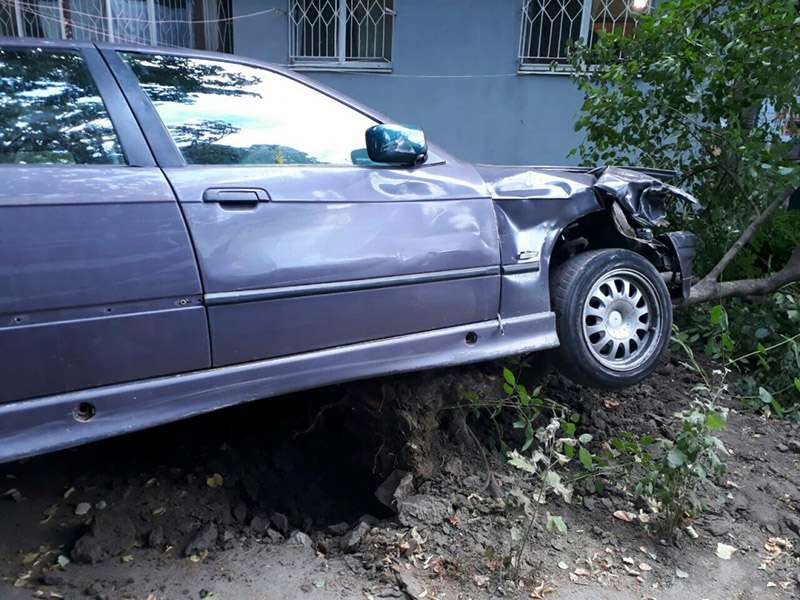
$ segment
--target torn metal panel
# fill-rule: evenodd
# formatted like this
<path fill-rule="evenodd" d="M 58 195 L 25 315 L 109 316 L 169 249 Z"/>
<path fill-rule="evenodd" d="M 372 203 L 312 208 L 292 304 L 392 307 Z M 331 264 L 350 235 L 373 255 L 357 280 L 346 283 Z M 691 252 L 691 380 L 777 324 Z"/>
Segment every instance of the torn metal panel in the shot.
<path fill-rule="evenodd" d="M 647 173 L 635 170 L 616 167 L 607 167 L 594 173 L 598 179 L 593 186 L 602 193 L 609 195 L 619 202 L 628 215 L 638 223 L 647 226 L 662 226 L 667 224 L 665 199 L 671 195 L 694 209 L 700 208 L 700 203 L 694 196 L 683 190 L 654 178 Z"/>

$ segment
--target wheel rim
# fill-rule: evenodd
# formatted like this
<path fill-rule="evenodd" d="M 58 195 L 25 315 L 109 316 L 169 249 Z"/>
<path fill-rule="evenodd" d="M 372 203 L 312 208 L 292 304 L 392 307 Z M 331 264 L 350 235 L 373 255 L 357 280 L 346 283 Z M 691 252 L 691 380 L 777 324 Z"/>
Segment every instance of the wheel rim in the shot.
<path fill-rule="evenodd" d="M 600 277 L 593 286 L 584 304 L 582 316 L 582 328 L 584 339 L 592 356 L 603 365 L 615 371 L 627 371 L 635 369 L 652 357 L 660 345 L 662 318 L 658 297 L 654 285 L 639 273 L 628 269 L 617 269 Z"/>

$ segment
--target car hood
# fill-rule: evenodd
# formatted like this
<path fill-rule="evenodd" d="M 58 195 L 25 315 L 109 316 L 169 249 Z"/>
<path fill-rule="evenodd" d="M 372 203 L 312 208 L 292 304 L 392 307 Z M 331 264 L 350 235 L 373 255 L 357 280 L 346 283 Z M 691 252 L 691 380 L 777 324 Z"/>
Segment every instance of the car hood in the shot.
<path fill-rule="evenodd" d="M 700 205 L 699 201 L 686 191 L 666 183 L 661 179 L 674 178 L 676 173 L 671 171 L 633 167 L 601 167 L 595 168 L 571 167 L 508 166 L 476 165 L 476 168 L 486 184 L 492 197 L 497 200 L 530 199 L 569 199 L 591 188 L 601 197 L 617 201 L 626 213 L 635 221 L 645 226 L 657 226 L 666 224 L 666 203 L 670 198 L 695 211 Z"/>

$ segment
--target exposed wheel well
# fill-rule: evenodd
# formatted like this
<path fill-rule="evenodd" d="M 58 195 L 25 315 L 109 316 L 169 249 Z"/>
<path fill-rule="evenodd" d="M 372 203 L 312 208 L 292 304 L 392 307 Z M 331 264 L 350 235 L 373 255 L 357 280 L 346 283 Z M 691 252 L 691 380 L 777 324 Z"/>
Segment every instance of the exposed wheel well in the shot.
<path fill-rule="evenodd" d="M 622 225 L 618 224 L 612 214 L 613 205 L 606 209 L 586 214 L 575 220 L 562 229 L 551 253 L 549 269 L 550 273 L 555 273 L 559 266 L 572 257 L 587 251 L 614 248 L 624 248 L 637 252 L 652 263 L 659 272 L 668 272 L 674 270 L 668 249 L 658 249 L 663 244 L 646 242 L 637 238 L 631 226 L 626 223 Z M 631 229 L 624 234 L 619 229 L 626 226 Z"/>

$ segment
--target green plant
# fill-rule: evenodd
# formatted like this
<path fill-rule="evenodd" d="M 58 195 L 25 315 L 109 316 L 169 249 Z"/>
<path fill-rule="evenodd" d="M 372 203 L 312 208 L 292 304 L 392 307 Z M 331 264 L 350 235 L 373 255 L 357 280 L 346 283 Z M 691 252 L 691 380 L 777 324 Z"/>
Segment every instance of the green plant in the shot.
<path fill-rule="evenodd" d="M 796 161 L 800 79 L 800 14 L 797 0 L 665 0 L 641 18 L 634 37 L 620 30 L 604 34 L 590 47 L 577 44 L 571 58 L 575 79 L 584 97 L 576 129 L 584 133 L 584 141 L 573 151 L 587 164 L 635 164 L 676 170 L 680 175 L 679 185 L 689 188 L 705 205 L 703 218 L 692 221 L 692 227 L 701 237 L 696 271 L 707 274 L 692 286 L 691 302 L 717 301 L 722 297 L 772 293 L 790 282 L 800 280 L 800 249 L 796 226 L 799 217 L 777 212 L 785 203 L 786 192 L 796 186 L 800 169 Z M 675 219 L 684 220 L 688 215 L 674 214 Z M 731 275 L 746 278 L 731 282 Z"/>
<path fill-rule="evenodd" d="M 720 305 L 713 308 L 712 319 L 708 319 L 705 313 L 693 311 L 681 318 L 685 325 L 680 340 L 700 350 L 737 374 L 731 385 L 731 391 L 740 399 L 746 408 L 772 415 L 800 420 L 800 388 L 797 384 L 800 378 L 800 295 L 790 287 L 759 302 L 734 299 L 728 302 L 727 308 Z M 717 321 L 714 315 L 722 315 Z"/>

